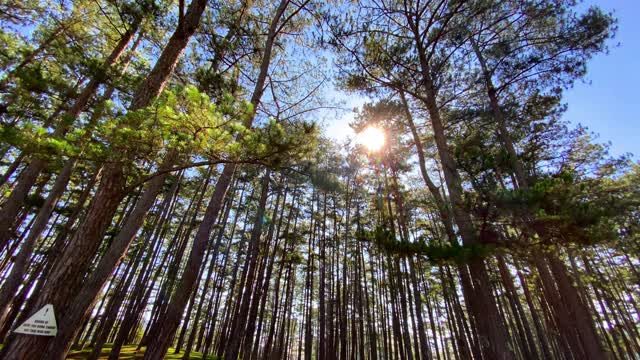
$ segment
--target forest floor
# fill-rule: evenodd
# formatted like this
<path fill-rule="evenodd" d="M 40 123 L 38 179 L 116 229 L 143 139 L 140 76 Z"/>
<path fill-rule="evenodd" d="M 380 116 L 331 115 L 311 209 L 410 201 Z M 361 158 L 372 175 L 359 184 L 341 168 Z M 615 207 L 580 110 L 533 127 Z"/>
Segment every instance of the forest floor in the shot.
<path fill-rule="evenodd" d="M 136 351 L 137 345 L 126 345 L 122 347 L 119 359 L 123 360 L 132 359 L 142 359 L 143 357 L 145 348 Z M 67 357 L 67 359 L 87 359 L 92 352 L 92 348 L 86 348 L 79 351 L 71 351 Z M 164 359 L 171 359 L 175 360 L 183 358 L 184 352 L 175 353 L 175 348 L 169 348 L 169 349 Z M 105 344 L 99 359 L 107 359 L 111 350 L 111 344 Z M 198 360 L 203 359 L 203 355 L 198 352 L 191 352 L 189 359 Z M 209 360 L 215 360 L 216 358 L 210 355 L 206 358 Z"/>

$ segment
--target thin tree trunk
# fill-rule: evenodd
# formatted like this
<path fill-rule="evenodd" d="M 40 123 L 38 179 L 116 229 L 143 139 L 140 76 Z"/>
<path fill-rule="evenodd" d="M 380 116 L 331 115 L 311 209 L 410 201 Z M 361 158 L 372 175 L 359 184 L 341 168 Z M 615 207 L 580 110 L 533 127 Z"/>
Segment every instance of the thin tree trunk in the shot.
<path fill-rule="evenodd" d="M 169 346 L 177 327 L 188 297 L 195 283 L 195 277 L 202 260 L 213 222 L 216 219 L 236 168 L 236 164 L 227 164 L 218 180 L 212 197 L 205 213 L 204 218 L 196 234 L 191 252 L 181 280 L 177 290 L 172 299 L 162 327 L 153 332 L 154 337 L 145 354 L 145 359 L 154 359 L 163 356 Z M 254 106 L 254 113 L 263 93 L 274 43 L 280 26 L 280 21 L 289 2 L 288 0 L 282 0 L 271 22 L 263 55 L 259 73 L 251 101 Z M 237 350 L 229 348 L 226 358 L 231 359 L 237 356 Z M 251 127 L 253 120 L 253 116 L 248 116 L 245 122 L 245 127 Z"/>

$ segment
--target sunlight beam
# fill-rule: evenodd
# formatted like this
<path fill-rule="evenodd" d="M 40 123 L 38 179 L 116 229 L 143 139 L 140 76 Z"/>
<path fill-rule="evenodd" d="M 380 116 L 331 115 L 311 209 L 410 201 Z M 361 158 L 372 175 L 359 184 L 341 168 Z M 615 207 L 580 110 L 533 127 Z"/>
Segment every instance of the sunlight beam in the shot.
<path fill-rule="evenodd" d="M 369 151 L 374 152 L 380 150 L 383 146 L 385 142 L 385 137 L 384 133 L 381 129 L 371 126 L 369 126 L 364 130 L 357 134 L 357 143 L 362 145 L 366 147 Z"/>

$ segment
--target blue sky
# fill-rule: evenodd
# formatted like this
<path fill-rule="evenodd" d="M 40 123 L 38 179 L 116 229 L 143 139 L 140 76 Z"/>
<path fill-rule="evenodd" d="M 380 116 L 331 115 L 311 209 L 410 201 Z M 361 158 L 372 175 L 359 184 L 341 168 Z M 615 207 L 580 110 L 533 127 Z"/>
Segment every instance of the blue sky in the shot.
<path fill-rule="evenodd" d="M 635 160 L 640 158 L 640 122 L 638 118 L 638 107 L 640 103 L 640 71 L 638 67 L 640 55 L 640 0 L 587 0 L 584 5 L 596 4 L 608 11 L 613 11 L 618 20 L 618 31 L 615 39 L 610 42 L 610 53 L 606 55 L 599 55 L 590 61 L 586 81 L 578 83 L 564 95 L 569 108 L 564 117 L 573 123 L 581 123 L 600 136 L 598 142 L 612 142 L 611 151 L 614 156 L 633 152 Z"/>
<path fill-rule="evenodd" d="M 610 53 L 598 55 L 589 62 L 587 76 L 583 81 L 579 81 L 570 89 L 565 92 L 564 102 L 569 106 L 564 118 L 575 124 L 582 124 L 598 135 L 597 142 L 611 142 L 611 155 L 620 155 L 631 152 L 636 160 L 640 158 L 640 124 L 637 113 L 640 102 L 640 43 L 640 0 L 587 0 L 580 6 L 585 8 L 591 5 L 598 5 L 606 11 L 613 11 L 618 21 L 618 31 L 616 37 L 609 43 Z M 343 140 L 347 137 L 355 135 L 348 125 L 354 115 L 349 111 L 345 111 L 335 120 L 326 122 L 328 135 L 338 140 Z M 361 106 L 366 100 L 353 94 L 346 96 L 344 108 L 348 109 Z"/>

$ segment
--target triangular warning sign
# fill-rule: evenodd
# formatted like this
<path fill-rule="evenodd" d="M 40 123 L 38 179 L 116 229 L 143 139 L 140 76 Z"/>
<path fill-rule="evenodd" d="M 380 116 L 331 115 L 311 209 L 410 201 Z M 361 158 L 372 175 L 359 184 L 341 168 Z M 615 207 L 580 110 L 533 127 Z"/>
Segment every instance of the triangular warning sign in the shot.
<path fill-rule="evenodd" d="M 13 332 L 17 333 L 30 335 L 49 336 L 55 336 L 57 333 L 57 325 L 54 313 L 54 309 L 52 304 L 47 304 L 28 319 Z"/>

